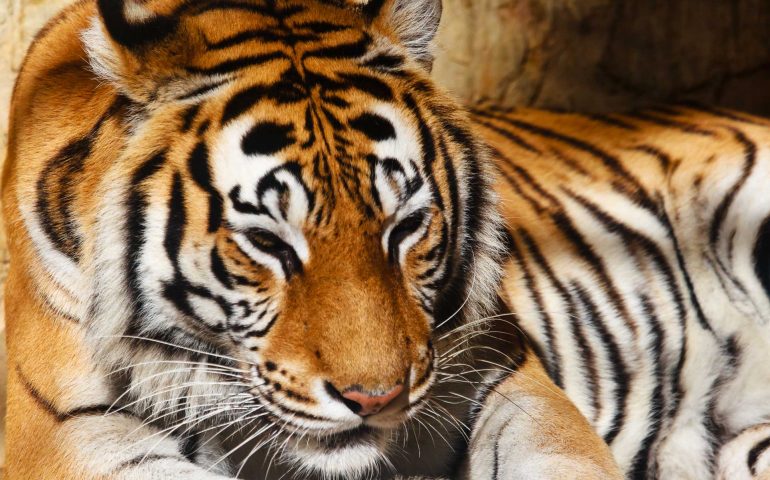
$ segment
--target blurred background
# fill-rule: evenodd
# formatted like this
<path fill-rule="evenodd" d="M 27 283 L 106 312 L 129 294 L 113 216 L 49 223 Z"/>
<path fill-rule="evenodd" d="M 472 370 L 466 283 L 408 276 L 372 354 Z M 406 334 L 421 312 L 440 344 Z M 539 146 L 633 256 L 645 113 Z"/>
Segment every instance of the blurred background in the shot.
<path fill-rule="evenodd" d="M 438 82 L 468 104 L 492 104 L 510 107 L 532 106 L 552 109 L 593 112 L 626 110 L 655 103 L 690 100 L 720 105 L 770 116 L 770 0 L 444 0 L 444 16 L 440 32 L 434 75 Z M 70 0 L 0 0 L 0 162 L 4 159 L 7 128 L 7 108 L 14 78 L 29 42 L 41 26 Z M 4 279 L 7 262 L 4 237 L 0 233 L 0 283 Z M 0 367 L 0 394 L 4 395 L 5 374 Z M 0 341 L 0 365 L 4 364 L 5 344 Z M 0 460 L 2 456 L 2 431 L 0 427 Z M 0 416 L 4 410 L 4 399 L 0 404 Z M 0 332 L 4 320 L 0 311 Z"/>

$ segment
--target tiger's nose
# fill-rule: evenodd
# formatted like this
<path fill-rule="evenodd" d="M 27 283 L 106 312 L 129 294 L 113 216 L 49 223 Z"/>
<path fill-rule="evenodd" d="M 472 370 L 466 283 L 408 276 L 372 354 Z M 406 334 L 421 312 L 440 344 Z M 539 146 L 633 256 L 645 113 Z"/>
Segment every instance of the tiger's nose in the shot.
<path fill-rule="evenodd" d="M 371 394 L 367 392 L 363 392 L 358 390 L 349 390 L 342 393 L 344 402 L 350 410 L 362 417 L 366 417 L 374 415 L 378 413 L 397 398 L 404 390 L 404 385 L 398 385 L 390 391 L 384 394 Z"/>

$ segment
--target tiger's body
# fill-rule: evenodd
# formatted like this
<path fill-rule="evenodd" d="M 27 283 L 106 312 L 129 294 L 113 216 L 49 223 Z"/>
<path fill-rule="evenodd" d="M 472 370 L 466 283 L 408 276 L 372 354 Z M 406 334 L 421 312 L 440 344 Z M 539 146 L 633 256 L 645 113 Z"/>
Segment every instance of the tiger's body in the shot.
<path fill-rule="evenodd" d="M 769 210 L 759 192 L 768 159 L 768 122 L 741 116 L 684 109 L 632 117 L 585 117 L 532 112 L 475 112 L 471 119 L 428 80 L 429 44 L 438 24 L 440 1 L 204 0 L 83 1 L 66 10 L 37 37 L 25 62 L 14 93 L 3 193 L 4 213 L 12 258 L 6 294 L 9 362 L 7 478 L 176 479 L 216 480 L 281 476 L 248 457 L 280 453 L 295 477 L 365 477 L 373 472 L 429 478 L 621 478 L 621 471 L 634 478 L 759 478 L 768 465 L 768 372 L 764 221 Z M 494 183 L 509 236 L 495 206 Z M 502 299 L 495 298 L 505 264 Z"/>
<path fill-rule="evenodd" d="M 505 114 L 494 111 L 478 111 L 473 118 L 494 149 L 501 173 L 498 188 L 512 239 L 504 289 L 516 322 L 536 341 L 549 373 L 612 448 L 616 460 L 629 478 L 710 478 L 741 479 L 768 476 L 770 419 L 770 304 L 767 262 L 770 203 L 763 192 L 770 173 L 770 121 L 715 109 L 685 106 L 655 109 L 630 115 L 587 116 L 527 111 Z"/>

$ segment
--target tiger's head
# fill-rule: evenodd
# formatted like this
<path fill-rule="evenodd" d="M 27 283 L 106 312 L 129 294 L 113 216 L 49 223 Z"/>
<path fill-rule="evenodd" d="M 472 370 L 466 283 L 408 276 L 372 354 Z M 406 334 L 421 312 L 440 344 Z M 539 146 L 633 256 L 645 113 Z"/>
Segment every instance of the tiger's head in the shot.
<path fill-rule="evenodd" d="M 290 457 L 310 469 L 333 475 L 354 475 L 375 467 L 388 448 L 389 436 L 425 404 L 436 384 L 444 342 L 433 341 L 443 332 L 482 317 L 494 302 L 499 276 L 499 223 L 492 194 L 490 168 L 463 112 L 430 81 L 431 43 L 439 23 L 441 0 L 151 0 L 99 1 L 91 27 L 82 34 L 93 71 L 123 98 L 131 112 L 125 145 L 105 189 L 97 224 L 94 298 L 91 324 L 99 339 L 99 351 L 114 364 L 130 366 L 125 397 L 163 417 L 184 400 L 181 416 L 213 419 L 221 413 L 241 422 L 263 422 L 262 437 L 287 441 Z"/>

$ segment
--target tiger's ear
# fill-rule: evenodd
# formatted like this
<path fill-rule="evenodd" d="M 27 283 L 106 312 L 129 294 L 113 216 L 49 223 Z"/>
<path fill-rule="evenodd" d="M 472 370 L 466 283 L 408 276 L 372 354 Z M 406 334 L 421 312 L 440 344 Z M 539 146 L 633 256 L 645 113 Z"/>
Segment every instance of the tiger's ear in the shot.
<path fill-rule="evenodd" d="M 411 56 L 430 70 L 433 62 L 433 43 L 439 26 L 443 8 L 441 0 L 349 0 L 360 4 L 365 15 L 376 24 L 395 33 L 401 43 L 409 52 Z"/>
<path fill-rule="evenodd" d="M 179 27 L 174 11 L 180 2 L 161 0 L 97 0 L 98 15 L 93 19 L 91 26 L 81 34 L 93 70 L 102 79 L 110 82 L 125 95 L 142 104 L 152 98 L 160 83 L 175 77 L 179 58 L 189 49 L 178 35 Z"/>

